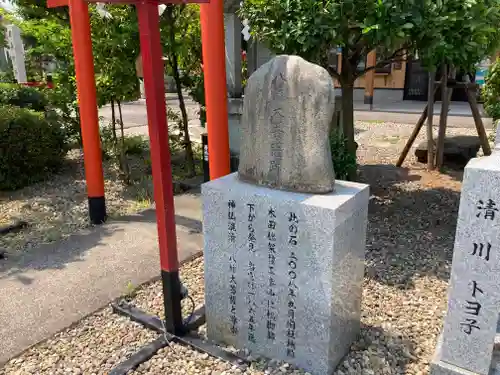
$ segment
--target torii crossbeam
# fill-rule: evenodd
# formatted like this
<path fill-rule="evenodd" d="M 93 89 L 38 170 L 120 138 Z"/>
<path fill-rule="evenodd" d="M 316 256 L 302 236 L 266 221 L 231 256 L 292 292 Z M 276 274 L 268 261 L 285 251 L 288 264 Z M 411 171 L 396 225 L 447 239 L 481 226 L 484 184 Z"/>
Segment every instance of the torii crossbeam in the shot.
<path fill-rule="evenodd" d="M 164 69 L 159 27 L 158 4 L 202 3 L 201 8 L 202 37 L 210 160 L 210 171 L 212 179 L 224 176 L 230 172 L 229 138 L 228 131 L 223 12 L 223 0 L 102 0 L 98 2 L 117 4 L 133 4 L 137 7 L 144 76 L 156 210 L 165 311 L 165 331 L 157 321 L 134 309 L 115 305 L 115 311 L 127 314 L 151 328 L 163 331 L 165 335 L 199 347 L 201 341 L 194 342 L 181 337 L 204 322 L 204 314 L 195 314 L 201 319 L 186 325 L 181 314 L 181 285 L 178 273 L 179 266 L 178 261 L 173 192 L 168 132 L 167 114 L 164 89 Z M 88 3 L 84 0 L 48 0 L 48 7 L 69 6 L 83 143 L 85 167 L 89 200 L 89 216 L 94 224 L 104 223 L 106 216 L 103 175 L 96 94 Z M 132 362 L 120 367 L 115 374 L 134 367 L 139 362 L 145 358 L 142 350 Z M 228 356 L 215 349 L 201 349 L 221 357 Z M 167 344 L 161 340 L 152 346 L 157 350 Z M 154 356 L 150 346 L 143 351 Z"/>

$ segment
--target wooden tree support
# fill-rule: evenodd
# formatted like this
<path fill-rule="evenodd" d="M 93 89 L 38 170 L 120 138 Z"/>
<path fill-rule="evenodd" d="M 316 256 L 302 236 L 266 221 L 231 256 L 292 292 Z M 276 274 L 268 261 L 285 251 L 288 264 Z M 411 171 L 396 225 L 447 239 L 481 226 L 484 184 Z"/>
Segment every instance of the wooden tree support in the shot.
<path fill-rule="evenodd" d="M 484 155 L 491 155 L 491 149 L 482 119 L 479 110 L 476 99 L 475 92 L 469 89 L 466 90 L 468 101 L 470 105 L 476 128 L 480 140 Z"/>
<path fill-rule="evenodd" d="M 429 77 L 429 93 L 428 102 L 424 110 L 406 144 L 396 164 L 397 167 L 401 167 L 427 119 L 428 169 L 434 169 L 434 145 L 432 131 L 433 131 L 432 116 L 428 119 L 428 114 L 433 112 L 436 92 L 441 86 L 443 95 L 443 99 L 435 158 L 436 162 L 435 166 L 440 169 L 443 165 L 444 147 L 444 142 L 446 134 L 446 125 L 453 89 L 465 88 L 472 114 L 483 151 L 486 156 L 491 155 L 491 149 L 475 96 L 478 85 L 470 82 L 456 82 L 454 78 L 448 80 L 447 74 L 444 75 L 441 81 L 434 81 L 433 77 Z M 454 76 L 455 72 L 454 70 L 452 75 Z M 446 74 L 446 69 L 443 70 Z"/>
<path fill-rule="evenodd" d="M 409 152 L 413 144 L 421 130 L 427 118 L 429 111 L 429 105 L 427 104 L 424 109 L 424 110 L 415 127 L 402 152 L 396 164 L 397 167 L 401 167 Z M 434 98 L 437 91 L 437 86 L 434 90 L 432 102 L 434 103 Z"/>
<path fill-rule="evenodd" d="M 448 67 L 443 64 L 441 84 L 442 103 L 439 126 L 437 142 L 436 143 L 436 159 L 435 164 L 436 168 L 440 169 L 443 165 L 444 151 L 444 147 L 446 132 L 448 114 L 452 95 L 453 91 L 453 87 L 448 87 Z M 454 79 L 455 72 L 452 72 L 452 76 Z"/>
<path fill-rule="evenodd" d="M 433 129 L 434 108 L 435 94 L 435 78 L 433 72 L 429 72 L 428 102 L 427 131 L 427 137 L 428 159 L 427 157 L 428 163 L 428 170 L 434 170 L 434 152 Z"/>

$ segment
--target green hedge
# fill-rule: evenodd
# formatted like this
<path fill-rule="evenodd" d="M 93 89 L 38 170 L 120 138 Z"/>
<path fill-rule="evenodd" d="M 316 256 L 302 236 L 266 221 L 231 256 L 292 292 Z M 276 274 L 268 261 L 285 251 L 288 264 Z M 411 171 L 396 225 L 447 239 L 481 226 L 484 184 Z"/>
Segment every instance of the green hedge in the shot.
<path fill-rule="evenodd" d="M 347 149 L 347 140 L 344 138 L 342 133 L 338 131 L 333 128 L 330 134 L 330 143 L 335 174 L 336 179 L 343 180 L 349 180 L 349 176 L 356 174 L 357 168 L 357 159 L 356 154 L 351 154 Z"/>
<path fill-rule="evenodd" d="M 37 111 L 45 111 L 48 104 L 48 99 L 43 90 L 38 88 L 21 86 L 16 84 L 0 83 L 0 104 L 16 106 L 22 108 L 28 108 Z"/>
<path fill-rule="evenodd" d="M 14 190 L 44 179 L 50 174 L 58 170 L 62 163 L 67 150 L 64 133 L 57 121 L 46 118 L 43 113 L 38 113 L 28 109 L 11 106 L 0 106 L 0 190 Z"/>

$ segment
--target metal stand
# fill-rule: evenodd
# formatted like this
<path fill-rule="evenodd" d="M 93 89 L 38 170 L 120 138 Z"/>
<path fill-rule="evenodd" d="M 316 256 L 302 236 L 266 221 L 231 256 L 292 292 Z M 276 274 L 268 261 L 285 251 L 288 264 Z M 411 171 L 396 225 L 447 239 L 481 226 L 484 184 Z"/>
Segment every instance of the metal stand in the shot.
<path fill-rule="evenodd" d="M 160 318 L 148 314 L 130 304 L 125 303 L 111 304 L 114 313 L 130 318 L 131 320 L 142 324 L 145 328 L 153 330 L 161 335 L 156 339 L 142 348 L 128 359 L 117 366 L 109 372 L 109 375 L 125 375 L 134 370 L 141 364 L 149 360 L 161 349 L 167 346 L 172 342 L 189 346 L 196 350 L 206 353 L 213 357 L 237 366 L 244 372 L 248 366 L 248 362 L 244 359 L 207 342 L 204 339 L 194 332 L 205 323 L 205 306 L 193 312 L 188 321 L 184 322 L 183 336 L 172 334 L 164 330 L 164 324 Z"/>

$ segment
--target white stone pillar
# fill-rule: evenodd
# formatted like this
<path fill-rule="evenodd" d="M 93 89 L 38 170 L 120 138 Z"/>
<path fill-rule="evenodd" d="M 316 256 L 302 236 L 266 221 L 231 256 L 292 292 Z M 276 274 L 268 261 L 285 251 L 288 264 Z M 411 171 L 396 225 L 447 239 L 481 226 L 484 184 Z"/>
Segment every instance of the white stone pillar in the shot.
<path fill-rule="evenodd" d="M 25 55 L 23 43 L 21 36 L 20 28 L 14 25 L 7 25 L 6 28 L 7 33 L 8 51 L 12 64 L 15 78 L 18 83 L 27 82 L 27 77 L 25 65 Z"/>
<path fill-rule="evenodd" d="M 241 39 L 242 24 L 236 13 L 225 13 L 224 16 L 225 36 L 226 56 L 226 72 L 228 96 L 237 98 L 242 96 L 242 82 Z"/>

